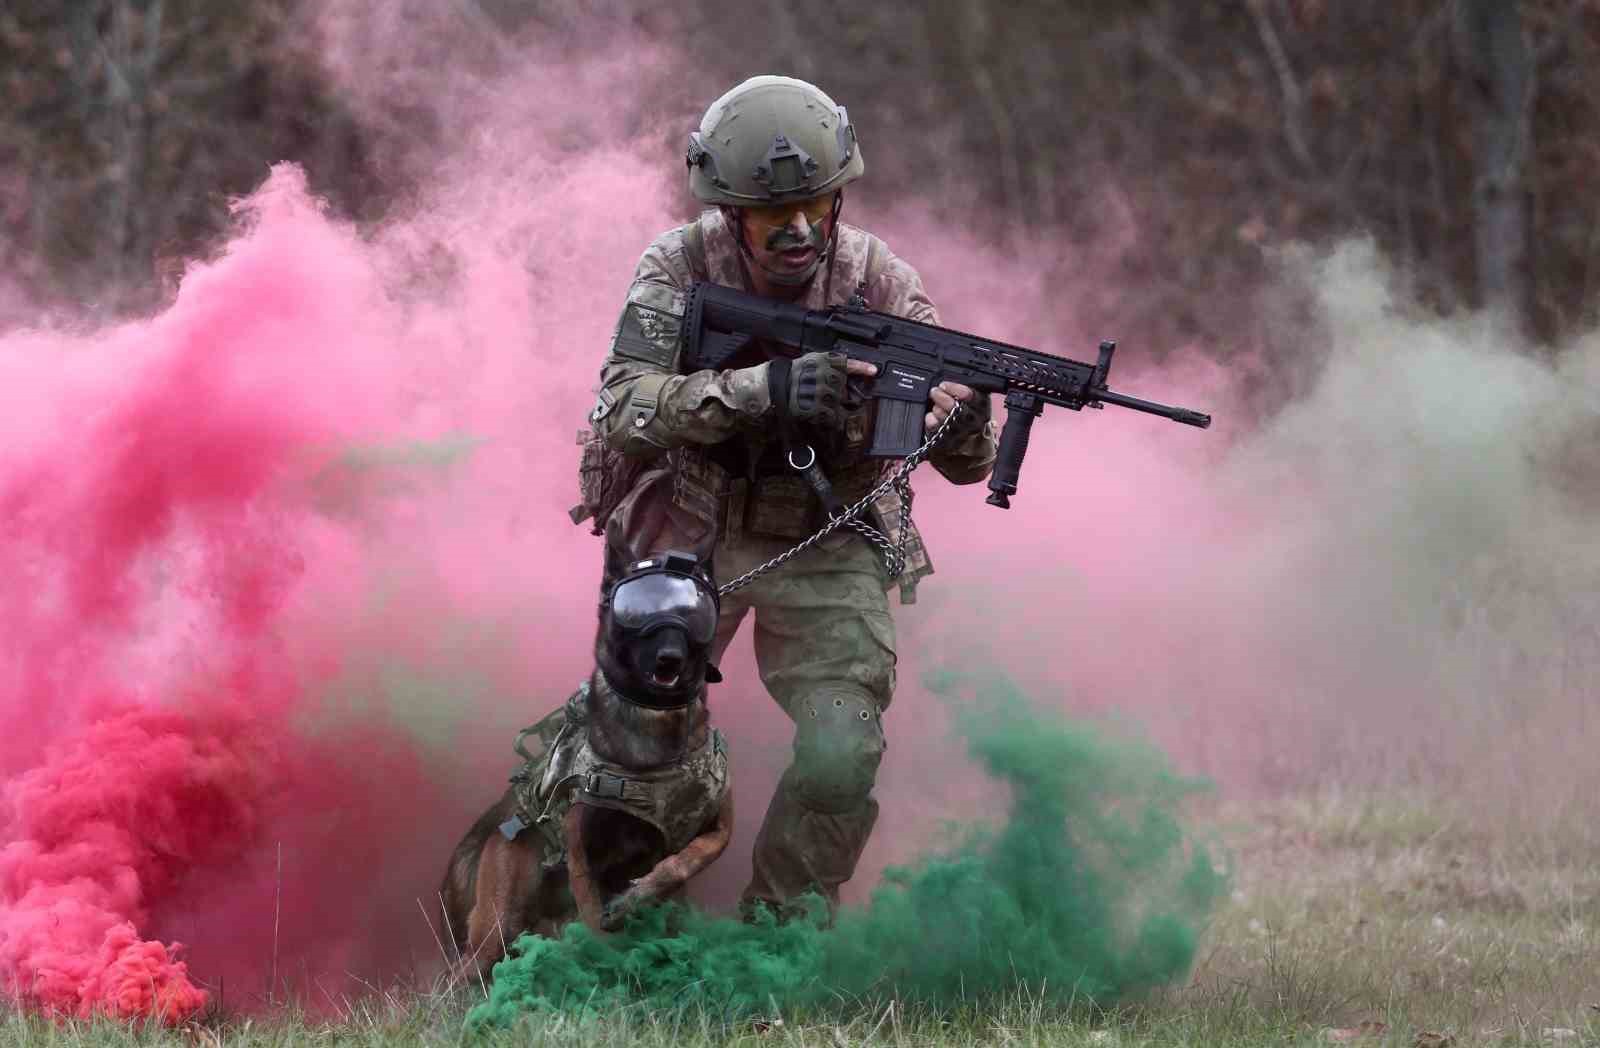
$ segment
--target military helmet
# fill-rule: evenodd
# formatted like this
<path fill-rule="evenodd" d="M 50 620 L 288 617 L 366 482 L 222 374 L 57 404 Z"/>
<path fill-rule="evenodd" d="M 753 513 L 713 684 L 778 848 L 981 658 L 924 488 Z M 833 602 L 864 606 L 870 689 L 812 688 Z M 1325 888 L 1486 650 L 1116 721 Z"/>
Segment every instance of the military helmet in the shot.
<path fill-rule="evenodd" d="M 727 92 L 708 108 L 697 131 L 691 132 L 686 157 L 691 191 L 702 201 L 713 205 L 758 206 L 808 199 L 832 193 L 864 173 L 862 155 L 845 108 L 809 82 L 782 76 L 765 75 L 750 78 Z"/>

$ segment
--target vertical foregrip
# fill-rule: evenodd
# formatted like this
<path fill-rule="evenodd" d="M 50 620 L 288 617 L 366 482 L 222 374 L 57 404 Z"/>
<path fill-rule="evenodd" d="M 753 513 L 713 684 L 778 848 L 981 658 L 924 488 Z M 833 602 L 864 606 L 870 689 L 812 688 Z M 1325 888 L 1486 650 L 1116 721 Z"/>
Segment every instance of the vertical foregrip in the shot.
<path fill-rule="evenodd" d="M 1028 446 L 1032 424 L 1043 408 L 1038 397 L 1030 394 L 1011 392 L 1006 397 L 1007 417 L 1002 431 L 994 467 L 988 484 L 991 494 L 986 500 L 988 504 L 1003 508 L 1010 508 L 1009 495 L 1016 493 L 1019 474 Z"/>

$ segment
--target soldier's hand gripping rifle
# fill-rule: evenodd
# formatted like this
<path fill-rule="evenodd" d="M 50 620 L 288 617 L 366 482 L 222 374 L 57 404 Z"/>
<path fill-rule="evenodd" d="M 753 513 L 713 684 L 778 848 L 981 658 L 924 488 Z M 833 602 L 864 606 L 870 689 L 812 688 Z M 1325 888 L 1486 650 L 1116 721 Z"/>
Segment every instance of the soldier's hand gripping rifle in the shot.
<path fill-rule="evenodd" d="M 1009 509 L 1035 417 L 1049 404 L 1074 410 L 1113 404 L 1202 428 L 1210 426 L 1210 415 L 1112 392 L 1106 385 L 1116 343 L 1101 342 L 1097 364 L 1090 364 L 857 307 L 811 310 L 702 281 L 692 288 L 687 302 L 684 333 L 687 370 L 720 369 L 757 338 L 799 354 L 815 351 L 836 352 L 877 365 L 878 372 L 870 393 L 879 400 L 870 456 L 905 457 L 920 447 L 930 389 L 945 380 L 963 383 L 981 394 L 1004 393 L 1007 414 L 989 487 L 988 504 Z"/>

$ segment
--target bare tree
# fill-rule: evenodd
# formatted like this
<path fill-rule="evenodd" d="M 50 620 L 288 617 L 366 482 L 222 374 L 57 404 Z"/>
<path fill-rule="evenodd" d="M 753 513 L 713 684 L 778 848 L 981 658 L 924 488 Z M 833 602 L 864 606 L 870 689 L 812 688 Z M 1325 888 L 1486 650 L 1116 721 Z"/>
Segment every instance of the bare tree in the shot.
<path fill-rule="evenodd" d="M 217 4 L 202 0 L 84 0 L 70 4 L 18 0 L 0 7 L 0 191 L 0 263 L 38 306 L 68 301 L 107 317 L 147 308 L 162 293 L 158 273 L 166 263 L 195 253 L 228 222 L 227 200 L 255 188 L 277 159 L 306 161 L 318 189 L 339 200 L 360 178 L 360 157 L 338 147 L 357 133 L 286 32 L 292 0 L 269 0 L 249 5 Z"/>
<path fill-rule="evenodd" d="M 746 0 L 734 19 L 720 0 L 654 6 L 636 0 L 458 0 L 419 6 L 497 43 L 489 65 L 538 60 L 526 39 L 592 41 L 604 16 L 682 57 L 641 83 L 617 84 L 640 129 L 659 129 L 664 164 L 711 96 L 748 74 L 783 71 L 813 79 L 846 104 L 869 136 L 870 175 L 853 194 L 852 214 L 916 198 L 944 220 L 997 240 L 1042 237 L 1094 262 L 1113 290 L 1078 304 L 1083 325 L 1148 345 L 1234 345 L 1249 296 L 1268 276 L 1264 246 L 1360 231 L 1378 239 L 1425 300 L 1447 312 L 1463 302 L 1495 303 L 1539 337 L 1557 339 L 1600 315 L 1600 197 L 1590 191 L 1600 131 L 1600 5 L 1594 0 L 1160 0 L 930 0 L 922 4 L 818 0 L 798 16 L 792 0 Z M 6 0 L 0 17 L 0 282 L 120 310 L 144 308 L 159 259 L 189 255 L 227 221 L 226 198 L 250 190 L 277 159 L 305 163 L 315 188 L 357 218 L 373 218 L 420 173 L 393 159 L 415 154 L 413 139 L 446 132 L 427 123 L 432 87 L 461 69 L 415 69 L 424 104 L 411 106 L 404 91 L 365 108 L 335 87 L 294 18 L 317 7 L 290 0 L 225 5 L 206 0 Z M 395 19 L 396 5 L 376 3 L 354 18 Z"/>
<path fill-rule="evenodd" d="M 1473 199 L 1476 284 L 1479 302 L 1505 310 L 1512 323 L 1519 323 L 1526 306 L 1527 196 L 1523 170 L 1530 151 L 1531 119 L 1536 81 L 1533 57 L 1525 39 L 1520 4 L 1515 0 L 1457 0 L 1455 10 L 1456 49 L 1465 74 L 1463 82 L 1472 128 L 1474 167 Z"/>

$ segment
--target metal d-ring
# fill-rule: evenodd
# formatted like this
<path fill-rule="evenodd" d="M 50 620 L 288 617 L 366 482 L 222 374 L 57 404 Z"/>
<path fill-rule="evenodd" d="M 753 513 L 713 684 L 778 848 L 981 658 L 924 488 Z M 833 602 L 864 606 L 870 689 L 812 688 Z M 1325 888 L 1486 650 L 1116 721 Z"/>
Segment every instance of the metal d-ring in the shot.
<path fill-rule="evenodd" d="M 795 452 L 792 450 L 787 453 L 787 460 L 792 469 L 798 472 L 802 472 L 810 468 L 815 464 L 817 456 L 815 450 L 811 445 L 807 444 L 804 449 L 810 454 L 809 460 L 803 464 L 795 462 Z"/>

